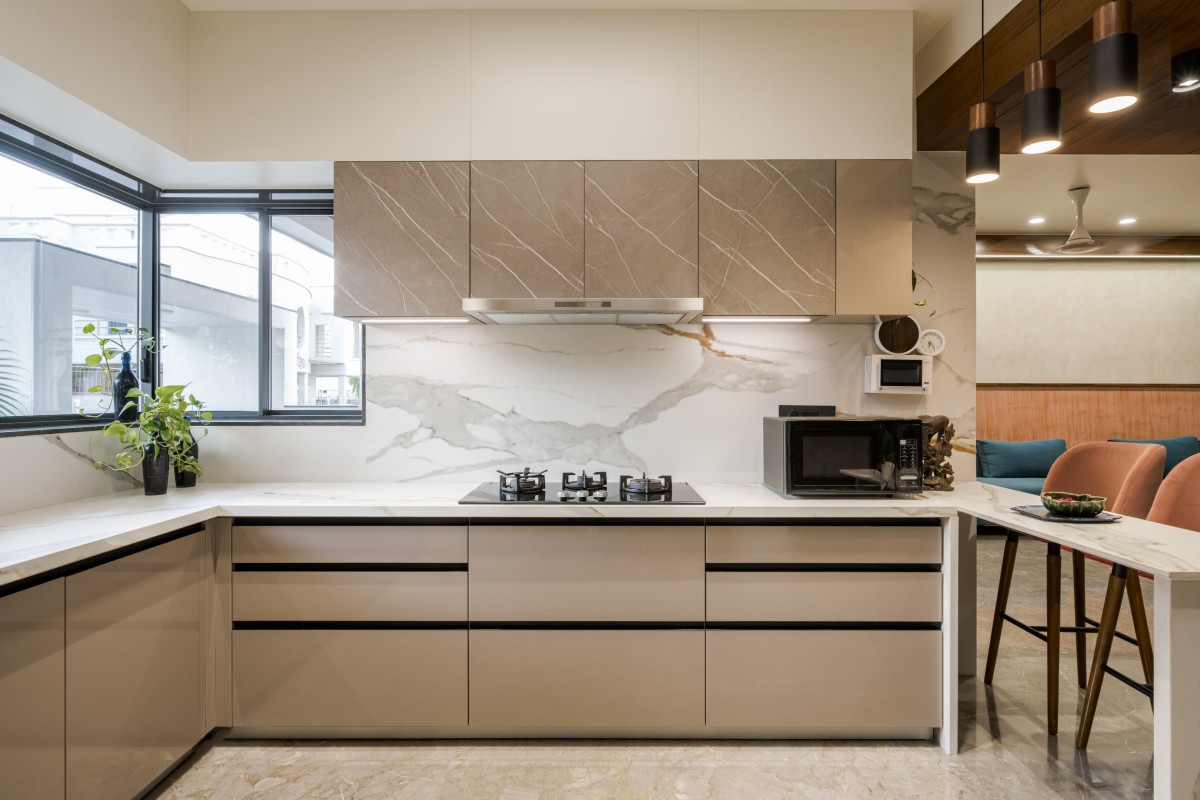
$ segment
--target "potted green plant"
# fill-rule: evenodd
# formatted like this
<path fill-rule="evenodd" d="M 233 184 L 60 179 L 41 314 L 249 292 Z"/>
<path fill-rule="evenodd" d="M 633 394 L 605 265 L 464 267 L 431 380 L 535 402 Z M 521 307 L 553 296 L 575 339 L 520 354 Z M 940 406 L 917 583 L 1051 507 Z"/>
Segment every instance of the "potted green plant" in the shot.
<path fill-rule="evenodd" d="M 139 387 L 139 382 L 131 367 L 132 351 L 139 346 L 144 356 L 159 351 L 149 329 L 109 328 L 107 336 L 97 333 L 95 324 L 89 323 L 82 327 L 82 333 L 92 336 L 97 341 L 98 351 L 85 357 L 85 364 L 90 367 L 103 367 L 103 375 L 112 377 L 112 402 L 98 413 L 85 416 L 101 417 L 111 413 L 116 420 L 127 423 L 133 422 L 137 415 L 137 402 L 130 402 L 130 390 Z M 104 391 L 103 384 L 89 387 L 88 393 L 99 393 Z M 121 369 L 114 375 L 113 361 L 120 355 Z"/>
<path fill-rule="evenodd" d="M 113 465 L 99 460 L 92 464 L 97 468 L 127 470 L 141 464 L 143 473 L 144 490 L 147 495 L 165 494 L 167 488 L 168 472 L 174 467 L 177 486 L 192 486 L 202 470 L 197 457 L 199 437 L 192 425 L 206 426 L 211 420 L 211 414 L 195 396 L 186 392 L 186 385 L 168 385 L 157 388 L 152 396 L 135 388 L 128 392 L 129 402 L 140 408 L 132 424 L 116 419 L 104 426 L 104 435 L 116 437 L 123 447 L 115 454 Z"/>
<path fill-rule="evenodd" d="M 923 308 L 929 306 L 929 317 L 936 316 L 937 310 L 929 304 L 937 301 L 939 294 L 936 288 L 929 279 L 917 272 L 913 266 L 912 271 L 912 290 L 914 295 L 913 304 L 916 307 Z M 921 297 L 916 297 L 917 288 L 922 285 L 926 287 Z"/>

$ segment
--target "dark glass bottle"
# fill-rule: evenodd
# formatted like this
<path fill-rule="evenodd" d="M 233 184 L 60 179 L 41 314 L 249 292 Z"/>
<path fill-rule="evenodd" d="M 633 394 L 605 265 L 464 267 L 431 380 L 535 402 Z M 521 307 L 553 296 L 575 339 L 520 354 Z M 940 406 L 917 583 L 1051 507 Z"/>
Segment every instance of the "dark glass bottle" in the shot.
<path fill-rule="evenodd" d="M 113 381 L 113 413 L 116 420 L 127 423 L 137 420 L 138 413 L 136 398 L 127 398 L 128 390 L 139 387 L 139 382 L 131 366 L 131 352 L 123 352 L 122 357 L 122 366 L 120 371 Z M 126 408 L 127 403 L 132 399 L 136 401 L 134 405 Z"/>

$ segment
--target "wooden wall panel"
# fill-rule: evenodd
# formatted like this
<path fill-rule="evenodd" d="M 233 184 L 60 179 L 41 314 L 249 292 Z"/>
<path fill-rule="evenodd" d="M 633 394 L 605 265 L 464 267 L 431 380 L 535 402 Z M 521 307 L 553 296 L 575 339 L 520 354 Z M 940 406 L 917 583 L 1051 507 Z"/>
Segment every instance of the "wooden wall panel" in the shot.
<path fill-rule="evenodd" d="M 1113 438 L 1162 438 L 1186 435 L 1200 435 L 1200 386 L 1167 387 L 1149 386 L 1060 386 L 978 385 L 977 390 L 977 435 L 978 439 L 1019 440 L 1050 438 L 1065 438 L 1069 447 L 1084 441 L 1098 441 Z"/>

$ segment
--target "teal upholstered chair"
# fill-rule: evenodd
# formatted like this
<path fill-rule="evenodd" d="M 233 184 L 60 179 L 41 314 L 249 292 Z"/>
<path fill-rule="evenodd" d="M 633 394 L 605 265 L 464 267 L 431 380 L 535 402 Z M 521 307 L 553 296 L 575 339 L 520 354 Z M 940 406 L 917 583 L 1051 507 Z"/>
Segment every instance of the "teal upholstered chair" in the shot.
<path fill-rule="evenodd" d="M 977 478 L 980 482 L 1040 495 L 1047 475 L 1052 465 L 1067 449 L 1065 440 L 1061 439 L 1039 440 L 1011 442 L 989 440 L 978 440 L 976 450 Z"/>

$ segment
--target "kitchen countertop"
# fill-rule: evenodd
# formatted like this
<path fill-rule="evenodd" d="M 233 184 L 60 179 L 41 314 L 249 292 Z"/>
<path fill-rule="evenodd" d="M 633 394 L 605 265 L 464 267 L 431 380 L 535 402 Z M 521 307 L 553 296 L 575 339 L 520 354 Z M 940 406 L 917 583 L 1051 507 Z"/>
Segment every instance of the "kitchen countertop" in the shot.
<path fill-rule="evenodd" d="M 961 511 L 1051 541 L 1099 555 L 1155 575 L 1177 579 L 1200 579 L 1200 534 L 1132 519 L 1109 525 L 1066 525 L 1027 518 L 1008 509 L 1037 500 L 1031 495 L 976 483 L 961 484 L 952 492 L 905 498 L 848 498 L 786 499 L 757 484 L 693 484 L 707 502 L 706 506 L 555 503 L 459 506 L 458 500 L 478 484 L 464 483 L 338 483 L 202 484 L 194 489 L 171 489 L 165 496 L 149 497 L 135 490 L 0 516 L 0 586 L 57 569 L 217 517 L 322 517 L 486 519 L 696 519 L 807 519 L 837 517 L 872 518 L 945 518 Z"/>

